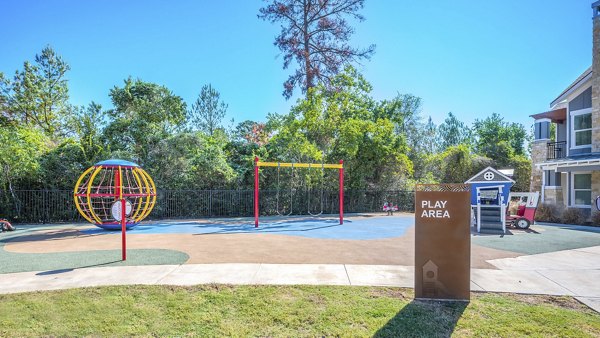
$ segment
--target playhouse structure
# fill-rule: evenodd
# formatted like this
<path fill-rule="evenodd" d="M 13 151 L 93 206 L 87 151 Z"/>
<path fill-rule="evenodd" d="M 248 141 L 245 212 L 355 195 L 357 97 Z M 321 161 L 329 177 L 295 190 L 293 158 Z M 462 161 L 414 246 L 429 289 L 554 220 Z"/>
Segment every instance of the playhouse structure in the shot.
<path fill-rule="evenodd" d="M 477 232 L 499 232 L 504 233 L 506 230 L 506 212 L 509 199 L 510 190 L 515 181 L 503 173 L 491 167 L 487 167 L 464 183 L 471 184 L 471 206 L 475 221 Z"/>

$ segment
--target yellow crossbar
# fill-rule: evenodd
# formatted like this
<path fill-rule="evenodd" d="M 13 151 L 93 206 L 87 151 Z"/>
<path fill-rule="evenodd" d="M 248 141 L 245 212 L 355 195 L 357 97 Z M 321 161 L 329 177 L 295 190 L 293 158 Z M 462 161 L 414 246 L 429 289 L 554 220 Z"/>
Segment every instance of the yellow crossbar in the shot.
<path fill-rule="evenodd" d="M 308 163 L 288 163 L 268 162 L 264 162 L 258 161 L 255 166 L 262 167 L 283 167 L 306 168 L 314 168 L 337 169 L 342 169 L 344 164 L 330 164 Z"/>

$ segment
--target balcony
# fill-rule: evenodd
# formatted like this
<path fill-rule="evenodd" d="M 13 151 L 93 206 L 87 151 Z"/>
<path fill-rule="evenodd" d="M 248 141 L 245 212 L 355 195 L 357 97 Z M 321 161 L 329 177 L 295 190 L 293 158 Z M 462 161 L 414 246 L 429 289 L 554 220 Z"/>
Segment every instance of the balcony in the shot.
<path fill-rule="evenodd" d="M 547 145 L 547 160 L 551 160 L 565 158 L 566 156 L 566 141 L 563 141 L 559 142 L 548 142 Z"/>

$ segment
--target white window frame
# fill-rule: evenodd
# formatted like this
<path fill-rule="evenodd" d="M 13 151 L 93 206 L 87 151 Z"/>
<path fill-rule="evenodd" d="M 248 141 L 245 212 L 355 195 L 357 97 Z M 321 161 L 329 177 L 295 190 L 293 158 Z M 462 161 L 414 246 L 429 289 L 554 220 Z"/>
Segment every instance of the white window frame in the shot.
<path fill-rule="evenodd" d="M 575 117 L 580 115 L 591 114 L 592 112 L 592 108 L 587 108 L 583 109 L 570 112 L 570 138 L 571 144 L 570 148 L 573 149 L 587 148 L 591 147 L 592 143 L 585 145 L 575 145 L 575 140 L 576 140 L 575 136 L 576 132 L 586 131 L 590 131 L 593 129 L 591 128 L 586 129 L 582 129 L 575 131 L 574 128 L 574 119 Z"/>
<path fill-rule="evenodd" d="M 583 205 L 575 204 L 575 191 L 585 191 L 589 190 L 591 193 L 592 189 L 592 185 L 590 183 L 590 189 L 575 189 L 574 179 L 575 175 L 582 174 L 587 174 L 592 175 L 592 172 L 572 172 L 570 176 L 571 176 L 570 183 L 571 206 L 573 207 L 584 208 L 592 208 L 591 204 L 589 205 Z M 592 203 L 591 200 L 590 203 Z"/>

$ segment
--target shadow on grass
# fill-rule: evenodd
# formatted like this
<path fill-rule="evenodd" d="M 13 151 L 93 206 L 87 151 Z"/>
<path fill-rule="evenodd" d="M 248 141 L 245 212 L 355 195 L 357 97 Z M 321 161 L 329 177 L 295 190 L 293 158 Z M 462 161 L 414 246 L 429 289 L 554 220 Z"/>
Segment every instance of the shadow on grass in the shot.
<path fill-rule="evenodd" d="M 456 325 L 468 305 L 468 302 L 456 301 L 432 301 L 414 300 L 405 306 L 387 323 L 374 334 L 374 337 L 382 338 L 383 337 L 450 337 L 454 331 Z"/>

